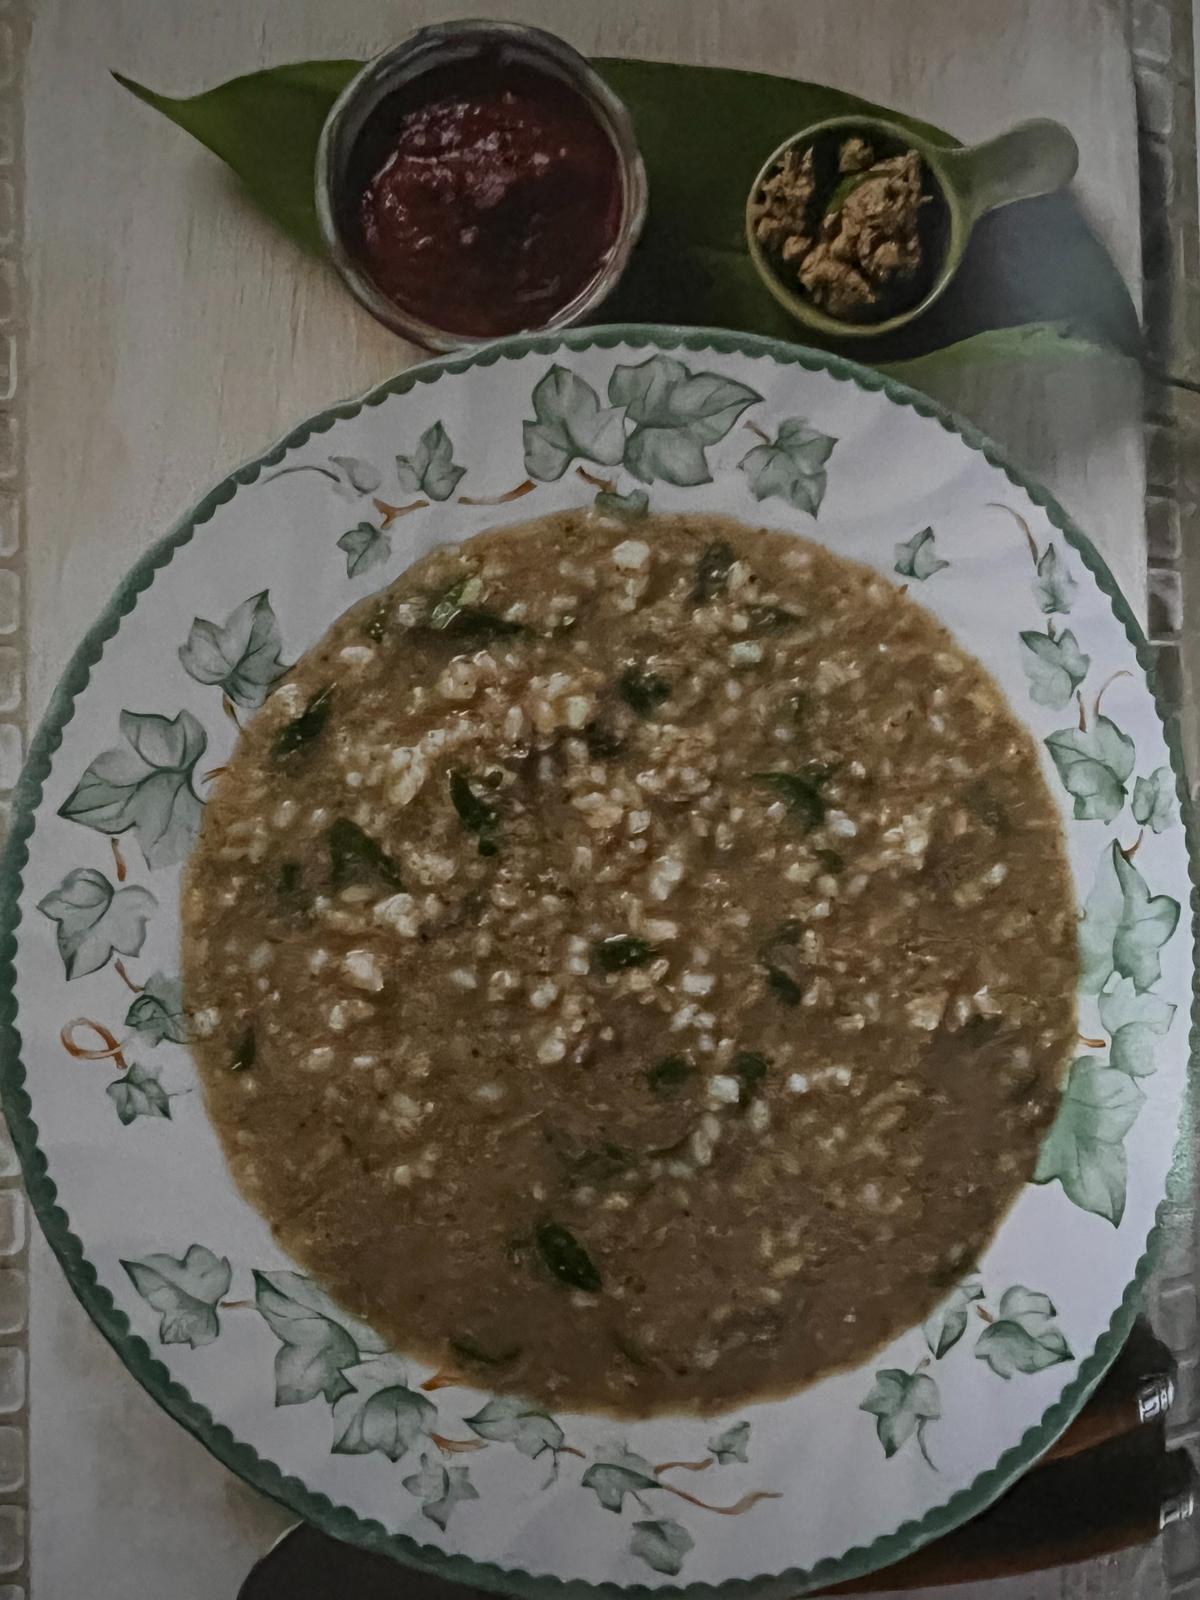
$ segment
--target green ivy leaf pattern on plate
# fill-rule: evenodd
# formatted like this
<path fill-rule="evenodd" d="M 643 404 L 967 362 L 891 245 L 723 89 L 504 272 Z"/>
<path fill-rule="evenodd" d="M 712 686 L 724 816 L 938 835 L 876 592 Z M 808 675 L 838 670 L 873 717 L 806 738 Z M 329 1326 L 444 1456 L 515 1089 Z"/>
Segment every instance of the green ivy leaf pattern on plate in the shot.
<path fill-rule="evenodd" d="M 152 1066 L 144 1067 L 132 1061 L 124 1075 L 106 1086 L 106 1093 L 113 1103 L 122 1126 L 128 1126 L 141 1116 L 171 1120 L 169 1097 L 159 1082 L 158 1069 Z"/>
<path fill-rule="evenodd" d="M 180 1044 L 188 1042 L 190 1035 L 189 1021 L 183 1007 L 182 981 L 178 976 L 169 977 L 157 971 L 146 980 L 141 993 L 134 999 L 125 1016 L 125 1025 L 135 1030 L 149 1046 L 154 1047 L 164 1041 Z"/>
<path fill-rule="evenodd" d="M 602 1506 L 616 1514 L 622 1511 L 626 1494 L 630 1494 L 637 1498 L 643 1490 L 660 1487 L 649 1462 L 623 1447 L 615 1447 L 604 1452 L 600 1459 L 585 1471 L 581 1480 L 582 1486 L 594 1490 Z"/>
<path fill-rule="evenodd" d="M 331 1405 L 354 1389 L 345 1376 L 345 1370 L 360 1363 L 360 1351 L 381 1355 L 386 1347 L 371 1330 L 346 1314 L 310 1279 L 291 1271 L 266 1272 L 254 1270 L 256 1308 L 282 1343 L 275 1359 L 276 1406 L 306 1403 L 321 1393 Z"/>
<path fill-rule="evenodd" d="M 178 650 L 179 658 L 188 675 L 202 684 L 217 686 L 234 703 L 251 710 L 262 706 L 274 683 L 288 670 L 280 659 L 282 641 L 278 623 L 269 601 L 268 591 L 263 591 L 242 602 L 221 625 L 197 617 L 193 621 L 187 642 Z"/>
<path fill-rule="evenodd" d="M 711 372 L 692 373 L 682 361 L 658 353 L 637 365 L 615 365 L 609 381 L 608 397 L 614 406 L 625 406 L 627 419 L 635 425 L 624 447 L 624 466 L 636 478 L 649 483 L 661 480 L 680 486 L 691 486 L 712 481 L 705 449 L 726 436 L 747 407 L 763 398 L 744 384 Z"/>
<path fill-rule="evenodd" d="M 1161 977 L 1160 949 L 1174 934 L 1180 915 L 1179 903 L 1167 895 L 1152 896 L 1143 878 L 1114 841 L 1101 859 L 1093 888 L 1086 902 L 1079 935 L 1082 966 L 1080 989 L 1084 994 L 1100 994 L 1113 972 L 1132 980 L 1139 994 L 1153 987 Z"/>
<path fill-rule="evenodd" d="M 351 456 L 338 455 L 329 457 L 331 465 L 338 470 L 349 487 L 360 496 L 373 493 L 381 487 L 382 475 L 370 462 Z"/>
<path fill-rule="evenodd" d="M 1008 1381 L 1015 1373 L 1032 1374 L 1073 1358 L 1064 1335 L 1054 1324 L 1055 1308 L 1048 1296 L 1014 1285 L 1001 1298 L 998 1319 L 983 1331 L 976 1344 L 975 1357 L 986 1361 L 996 1374 Z"/>
<path fill-rule="evenodd" d="M 1044 741 L 1067 791 L 1073 798 L 1075 819 L 1111 822 L 1123 808 L 1127 794 L 1125 785 L 1134 768 L 1136 757 L 1134 743 L 1107 716 L 1096 715 L 1087 729 L 1067 728 L 1052 733 Z"/>
<path fill-rule="evenodd" d="M 1138 777 L 1135 784 L 1132 805 L 1133 816 L 1140 826 L 1149 826 L 1154 833 L 1161 833 L 1171 826 L 1175 818 L 1175 786 L 1174 775 L 1169 767 L 1162 767 L 1154 771 L 1149 778 Z"/>
<path fill-rule="evenodd" d="M 1174 1016 L 1175 1006 L 1149 993 L 1139 994 L 1132 980 L 1118 976 L 1099 997 L 1099 1013 L 1102 1026 L 1111 1037 L 1110 1064 L 1116 1069 L 1134 1076 L 1149 1076 L 1154 1070 L 1152 1038 L 1166 1035 Z"/>
<path fill-rule="evenodd" d="M 919 1449 L 929 1465 L 934 1466 L 926 1446 L 924 1434 L 928 1423 L 942 1417 L 939 1387 L 928 1374 L 918 1371 L 910 1374 L 900 1369 L 884 1369 L 876 1373 L 874 1385 L 859 1409 L 875 1417 L 877 1435 L 887 1458 L 892 1458 L 915 1433 Z"/>
<path fill-rule="evenodd" d="M 933 528 L 927 526 L 905 542 L 897 543 L 894 548 L 895 558 L 894 569 L 897 574 L 919 581 L 925 581 L 938 571 L 949 567 L 950 563 L 936 556 Z"/>
<path fill-rule="evenodd" d="M 466 1426 L 480 1437 L 493 1442 L 511 1443 L 523 1455 L 535 1459 L 548 1450 L 555 1452 L 566 1442 L 563 1430 L 553 1418 L 538 1409 L 531 1403 L 512 1396 L 500 1396 L 492 1399 L 476 1414 L 465 1419 Z"/>
<path fill-rule="evenodd" d="M 461 1502 L 479 1498 L 478 1493 L 470 1481 L 468 1469 L 461 1467 L 445 1467 L 426 1454 L 422 1456 L 420 1472 L 402 1480 L 406 1490 L 422 1501 L 422 1513 L 444 1531 L 454 1507 Z"/>
<path fill-rule="evenodd" d="M 135 886 L 115 889 L 104 874 L 93 868 L 76 868 L 69 872 L 56 889 L 39 900 L 37 909 L 57 924 L 56 940 L 67 980 L 83 977 L 105 966 L 114 951 L 127 956 L 136 956 L 144 944 L 147 920 L 157 907 L 157 899 L 146 889 Z"/>
<path fill-rule="evenodd" d="M 1030 684 L 1030 697 L 1035 703 L 1057 710 L 1064 709 L 1070 702 L 1074 693 L 1083 682 L 1090 667 L 1090 658 L 1079 649 L 1073 632 L 1065 630 L 1055 638 L 1040 632 L 1020 632 L 1022 668 Z"/>
<path fill-rule="evenodd" d="M 752 1425 L 747 1421 L 743 1420 L 735 1423 L 720 1433 L 709 1439 L 707 1449 L 716 1457 L 718 1464 L 723 1465 L 735 1462 L 746 1463 L 748 1459 L 747 1449 Z"/>
<path fill-rule="evenodd" d="M 1072 1203 L 1119 1226 L 1124 1213 L 1127 1178 L 1124 1138 L 1140 1112 L 1145 1097 L 1132 1077 L 1093 1057 L 1078 1057 L 1072 1065 L 1065 1093 L 1053 1125 L 1043 1142 L 1033 1181 L 1042 1185 L 1057 1180 Z"/>
<path fill-rule="evenodd" d="M 355 1455 L 378 1452 L 397 1463 L 420 1439 L 430 1436 L 437 1419 L 437 1409 L 424 1395 L 403 1385 L 393 1385 L 379 1390 L 361 1402 L 351 1405 L 345 1425 L 332 1446 L 333 1453 Z"/>
<path fill-rule="evenodd" d="M 192 714 L 184 709 L 175 718 L 121 711 L 118 725 L 128 748 L 108 750 L 90 764 L 58 815 L 111 836 L 132 830 L 151 869 L 177 864 L 188 855 L 199 829 L 203 806 L 192 785 L 194 769 L 207 745 L 207 734 Z"/>
<path fill-rule="evenodd" d="M 739 464 L 757 501 L 777 497 L 816 518 L 828 487 L 825 467 L 838 440 L 813 428 L 804 417 L 791 417 L 780 423 L 775 438 L 751 449 Z"/>
<path fill-rule="evenodd" d="M 346 554 L 346 572 L 348 578 L 355 578 L 388 561 L 392 553 L 391 539 L 387 533 L 370 523 L 363 521 L 353 528 L 346 531 L 337 541 L 337 547 Z"/>
<path fill-rule="evenodd" d="M 613 491 L 602 490 L 597 493 L 594 504 L 597 512 L 626 521 L 637 521 L 646 517 L 649 510 L 649 496 L 645 490 L 636 489 L 624 494 Z"/>
<path fill-rule="evenodd" d="M 640 1558 L 656 1571 L 668 1575 L 677 1575 L 681 1569 L 685 1556 L 694 1546 L 694 1540 L 685 1527 L 673 1520 L 646 1520 L 636 1522 L 630 1546 L 631 1553 Z"/>
<path fill-rule="evenodd" d="M 140 1260 L 122 1260 L 121 1264 L 141 1297 L 161 1315 L 158 1337 L 161 1344 L 186 1343 L 194 1349 L 210 1343 L 217 1338 L 219 1331 L 217 1304 L 229 1290 L 232 1277 L 230 1263 L 200 1244 L 193 1244 L 180 1260 L 166 1254 L 152 1254 Z"/>
<path fill-rule="evenodd" d="M 542 481 L 558 480 L 576 458 L 611 467 L 621 461 L 625 450 L 625 433 L 620 409 L 603 408 L 595 389 L 569 370 L 555 364 L 539 381 L 531 394 L 535 418 L 523 424 L 525 470 L 530 478 Z"/>
<path fill-rule="evenodd" d="M 1035 597 L 1042 612 L 1046 614 L 1060 613 L 1065 614 L 1070 612 L 1078 585 L 1059 556 L 1056 546 L 1051 542 L 1037 563 L 1035 578 L 1032 585 Z"/>
<path fill-rule="evenodd" d="M 941 1359 L 960 1341 L 967 1327 L 970 1306 L 984 1298 L 983 1288 L 978 1282 L 970 1281 L 957 1287 L 924 1323 L 923 1332 L 928 1347 L 935 1358 Z"/>
<path fill-rule="evenodd" d="M 416 451 L 410 456 L 396 455 L 396 472 L 400 487 L 409 492 L 420 493 L 437 502 L 445 501 L 450 497 L 467 470 L 453 461 L 453 445 L 443 425 L 439 420 L 421 435 Z"/>

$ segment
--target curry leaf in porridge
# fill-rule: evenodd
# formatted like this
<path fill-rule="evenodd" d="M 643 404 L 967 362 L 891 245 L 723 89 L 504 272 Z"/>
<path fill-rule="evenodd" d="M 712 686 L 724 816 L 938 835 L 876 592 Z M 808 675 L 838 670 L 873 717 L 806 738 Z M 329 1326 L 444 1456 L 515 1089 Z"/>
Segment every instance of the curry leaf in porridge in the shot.
<path fill-rule="evenodd" d="M 740 463 L 756 500 L 779 498 L 815 518 L 819 510 L 827 488 L 826 464 L 837 441 L 811 427 L 804 417 L 791 417 L 780 423 L 774 441 L 767 441 L 750 450 Z"/>
<path fill-rule="evenodd" d="M 266 590 L 242 602 L 221 625 L 197 617 L 193 621 L 186 644 L 179 648 L 178 656 L 186 672 L 199 683 L 218 686 L 231 701 L 250 710 L 260 708 L 274 683 L 288 670 L 280 659 L 281 633 Z"/>
<path fill-rule="evenodd" d="M 275 748 L 277 756 L 286 757 L 308 746 L 318 739 L 326 726 L 332 706 L 333 688 L 331 684 L 323 687 L 312 696 L 303 710 L 294 718 L 283 726 L 276 736 Z"/>
<path fill-rule="evenodd" d="M 661 675 L 631 666 L 623 671 L 618 681 L 618 691 L 622 700 L 641 717 L 648 717 L 671 696 L 671 686 L 670 681 Z"/>
<path fill-rule="evenodd" d="M 803 926 L 793 920 L 784 922 L 762 949 L 761 958 L 766 969 L 768 986 L 776 997 L 789 1006 L 799 1005 L 803 998 L 809 973 L 809 964 L 803 957 L 799 944 L 803 934 Z"/>
<path fill-rule="evenodd" d="M 970 1306 L 984 1298 L 984 1290 L 978 1282 L 968 1282 L 957 1287 L 923 1324 L 923 1332 L 929 1349 L 936 1359 L 941 1359 L 959 1342 L 967 1328 Z"/>
<path fill-rule="evenodd" d="M 730 571 L 737 559 L 732 546 L 726 541 L 719 541 L 706 546 L 697 565 L 696 578 L 692 593 L 692 599 L 698 603 L 705 603 L 726 591 Z"/>
<path fill-rule="evenodd" d="M 712 372 L 691 373 L 682 361 L 658 353 L 641 364 L 615 366 L 608 383 L 608 397 L 614 406 L 625 406 L 627 419 L 635 425 L 625 445 L 624 462 L 629 473 L 647 483 L 662 480 L 684 487 L 712 481 L 705 449 L 725 437 L 747 407 L 763 398 L 747 386 Z"/>
<path fill-rule="evenodd" d="M 483 583 L 477 576 L 468 576 L 456 582 L 435 600 L 431 606 L 426 625 L 434 631 L 469 637 L 487 638 L 492 636 L 519 635 L 525 631 L 522 624 L 502 617 L 475 604 L 483 592 Z"/>
<path fill-rule="evenodd" d="M 77 868 L 69 872 L 55 889 L 39 900 L 37 909 L 57 924 L 56 941 L 67 980 L 85 976 L 105 966 L 114 951 L 130 956 L 137 955 L 144 944 L 147 920 L 157 907 L 156 897 L 142 887 L 116 888 L 96 868 Z"/>
<path fill-rule="evenodd" d="M 347 456 L 330 456 L 329 461 L 344 477 L 347 485 L 358 495 L 372 494 L 380 488 L 382 481 L 382 475 L 372 464 L 359 458 Z"/>
<path fill-rule="evenodd" d="M 769 1070 L 768 1058 L 757 1052 L 743 1051 L 736 1054 L 733 1061 L 733 1073 L 739 1083 L 739 1104 L 745 1107 L 750 1103 Z"/>
<path fill-rule="evenodd" d="M 645 518 L 649 509 L 649 498 L 646 491 L 638 489 L 625 494 L 603 490 L 597 493 L 595 500 L 595 509 L 600 513 L 626 521 L 636 521 Z"/>
<path fill-rule="evenodd" d="M 828 770 L 814 764 L 801 773 L 783 771 L 763 772 L 751 774 L 753 781 L 771 789 L 782 799 L 790 812 L 804 822 L 808 830 L 818 826 L 825 820 L 826 806 L 820 790 L 832 775 Z"/>
<path fill-rule="evenodd" d="M 1174 817 L 1175 784 L 1173 772 L 1168 766 L 1154 770 L 1149 778 L 1138 777 L 1135 784 L 1132 805 L 1133 816 L 1140 825 L 1149 826 L 1154 833 L 1161 833 L 1172 824 Z"/>
<path fill-rule="evenodd" d="M 112 836 L 132 830 L 151 869 L 172 865 L 187 857 L 200 825 L 203 803 L 192 788 L 193 771 L 208 743 L 204 729 L 191 713 L 183 709 L 175 718 L 121 711 L 118 725 L 128 748 L 108 750 L 93 761 L 59 811 L 60 816 Z"/>
<path fill-rule="evenodd" d="M 747 1450 L 752 1425 L 744 1420 L 733 1424 L 722 1432 L 709 1439 L 707 1448 L 716 1457 L 718 1464 L 725 1465 L 734 1462 L 746 1463 L 748 1459 Z"/>
<path fill-rule="evenodd" d="M 1133 770 L 1136 758 L 1134 742 L 1106 716 L 1096 715 L 1086 730 L 1067 728 L 1052 733 L 1044 741 L 1067 791 L 1074 798 L 1074 819 L 1112 821 L 1122 809 L 1126 798 L 1125 785 Z"/>
<path fill-rule="evenodd" d="M 495 833 L 498 821 L 498 812 L 475 793 L 465 775 L 461 771 L 455 770 L 449 774 L 449 787 L 452 804 L 464 828 L 479 836 L 479 854 L 486 856 L 495 855 L 498 848 Z"/>
<path fill-rule="evenodd" d="M 114 1104 L 120 1123 L 126 1127 L 141 1116 L 155 1117 L 170 1120 L 171 1116 L 169 1097 L 159 1082 L 157 1067 L 144 1067 L 133 1061 L 123 1076 L 106 1086 L 106 1094 Z"/>
<path fill-rule="evenodd" d="M 1056 1119 L 1042 1145 L 1033 1181 L 1041 1184 L 1059 1181 L 1069 1200 L 1082 1209 L 1103 1217 L 1118 1226 L 1124 1213 L 1127 1171 L 1123 1140 L 1139 1114 L 1145 1098 L 1132 1077 L 1094 1058 L 1081 1056 L 1074 1062 Z"/>
<path fill-rule="evenodd" d="M 1072 607 L 1073 597 L 1078 587 L 1077 583 L 1070 573 L 1064 561 L 1060 559 L 1056 548 L 1051 542 L 1037 563 L 1035 578 L 1032 585 L 1035 597 L 1042 612 L 1046 614 L 1060 613 L 1068 614 Z"/>
<path fill-rule="evenodd" d="M 479 1498 L 478 1493 L 470 1481 L 468 1469 L 460 1467 L 444 1467 L 426 1453 L 421 1459 L 421 1471 L 402 1480 L 405 1489 L 421 1501 L 423 1514 L 444 1531 L 455 1505 L 461 1502 Z"/>
<path fill-rule="evenodd" d="M 1071 1359 L 1072 1353 L 1064 1336 L 1054 1324 L 1055 1307 L 1046 1295 L 1015 1285 L 1001 1297 L 998 1319 L 983 1330 L 976 1344 L 975 1358 L 987 1361 L 993 1372 L 1007 1380 L 1015 1373 L 1031 1374 Z"/>
<path fill-rule="evenodd" d="M 801 625 L 805 619 L 798 613 L 776 605 L 757 604 L 748 606 L 746 610 L 751 629 L 774 631 Z"/>
<path fill-rule="evenodd" d="M 596 964 L 603 972 L 612 973 L 643 965 L 653 959 L 657 952 L 654 946 L 639 937 L 625 935 L 615 935 L 594 943 L 592 949 L 593 958 Z"/>
<path fill-rule="evenodd" d="M 412 456 L 396 455 L 397 480 L 401 488 L 409 492 L 426 494 L 433 501 L 445 501 L 451 496 L 467 470 L 453 462 L 453 446 L 443 425 L 439 420 L 423 433 Z"/>
<path fill-rule="evenodd" d="M 500 1396 L 491 1400 L 476 1414 L 465 1419 L 466 1425 L 480 1437 L 495 1442 L 510 1443 L 524 1455 L 534 1460 L 548 1450 L 552 1452 L 559 1450 L 565 1442 L 563 1431 L 556 1421 L 529 1402 L 512 1396 Z"/>
<path fill-rule="evenodd" d="M 257 1044 L 254 1030 L 250 1027 L 242 1036 L 235 1047 L 229 1063 L 229 1070 L 234 1071 L 248 1070 L 254 1065 L 257 1054 Z"/>
<path fill-rule="evenodd" d="M 337 541 L 337 547 L 346 553 L 346 572 L 348 578 L 355 578 L 388 561 L 392 552 L 391 540 L 388 534 L 367 521 L 363 521 L 343 534 Z"/>
<path fill-rule="evenodd" d="M 877 1372 L 873 1387 L 859 1409 L 875 1417 L 877 1437 L 890 1460 L 915 1433 L 919 1449 L 929 1465 L 933 1465 L 926 1447 L 924 1435 L 927 1424 L 942 1417 L 940 1395 L 936 1382 L 924 1372 L 908 1373 L 900 1369 L 885 1369 Z"/>
<path fill-rule="evenodd" d="M 660 1486 L 648 1461 L 622 1447 L 613 1447 L 585 1471 L 581 1479 L 582 1486 L 593 1490 L 603 1507 L 615 1513 L 622 1512 L 626 1494 L 639 1496 L 642 1491 Z"/>
<path fill-rule="evenodd" d="M 925 581 L 938 571 L 949 566 L 949 562 L 937 557 L 935 550 L 935 536 L 931 527 L 926 527 L 915 534 L 907 541 L 897 543 L 894 548 L 895 559 L 894 569 L 899 575 L 919 581 Z"/>
<path fill-rule="evenodd" d="M 376 879 L 397 890 L 404 888 L 402 874 L 396 861 L 364 830 L 348 818 L 338 818 L 331 827 L 328 838 L 332 886 L 337 890 L 355 882 Z"/>
<path fill-rule="evenodd" d="M 601 1276 L 587 1251 L 570 1231 L 558 1223 L 548 1222 L 539 1226 L 536 1232 L 536 1242 L 543 1261 L 558 1280 L 568 1286 L 589 1293 L 598 1293 L 602 1286 Z"/>
<path fill-rule="evenodd" d="M 1161 978 L 1160 950 L 1175 932 L 1180 913 L 1179 903 L 1167 895 L 1152 896 L 1143 878 L 1115 841 L 1101 858 L 1094 886 L 1086 902 L 1078 936 L 1082 961 L 1080 988 L 1084 994 L 1100 994 L 1113 972 L 1132 980 L 1139 994 L 1152 987 Z"/>
<path fill-rule="evenodd" d="M 354 1389 L 343 1374 L 361 1361 L 360 1351 L 380 1354 L 386 1347 L 371 1330 L 339 1309 L 312 1281 L 292 1271 L 266 1272 L 254 1270 L 256 1307 L 282 1345 L 275 1358 L 275 1404 L 279 1406 L 304 1403 L 322 1393 L 331 1405 Z"/>
<path fill-rule="evenodd" d="M 685 1556 L 694 1546 L 694 1540 L 686 1528 L 676 1521 L 668 1520 L 647 1520 L 635 1522 L 630 1548 L 631 1553 L 643 1560 L 655 1571 L 674 1576 L 680 1572 Z"/>
<path fill-rule="evenodd" d="M 120 1262 L 138 1293 L 161 1317 L 158 1337 L 161 1344 L 186 1343 L 194 1349 L 212 1342 L 219 1335 L 218 1303 L 228 1291 L 232 1278 L 230 1263 L 199 1244 L 192 1244 L 181 1259 L 165 1254 L 153 1254 L 142 1259 Z"/>
<path fill-rule="evenodd" d="M 649 1088 L 656 1094 L 671 1094 L 695 1074 L 695 1067 L 687 1057 L 682 1055 L 673 1055 L 661 1059 L 649 1068 L 646 1075 Z"/>
<path fill-rule="evenodd" d="M 399 1461 L 417 1441 L 430 1435 L 437 1420 L 436 1407 L 422 1394 L 402 1384 L 377 1390 L 360 1404 L 350 1404 L 347 1422 L 331 1447 L 335 1454 L 360 1455 L 380 1452 L 394 1463 Z"/>
<path fill-rule="evenodd" d="M 150 1047 L 156 1046 L 164 1041 L 179 1044 L 188 1042 L 190 1035 L 189 1022 L 183 1007 L 182 982 L 178 976 L 172 977 L 157 972 L 148 978 L 126 1013 L 125 1025 L 136 1030 Z"/>
<path fill-rule="evenodd" d="M 1166 1035 L 1177 1007 L 1149 993 L 1139 994 L 1132 979 L 1117 977 L 1099 997 L 1099 1013 L 1101 1024 L 1111 1037 L 1110 1064 L 1114 1069 L 1136 1076 L 1146 1076 L 1154 1071 L 1152 1036 Z"/>
<path fill-rule="evenodd" d="M 461 1360 L 481 1366 L 498 1367 L 508 1365 L 519 1357 L 522 1347 L 518 1344 L 499 1343 L 492 1345 L 468 1335 L 458 1335 L 448 1340 L 449 1347 Z"/>
<path fill-rule="evenodd" d="M 1079 650 L 1074 634 L 1065 629 L 1057 638 L 1035 631 L 1020 632 L 1022 668 L 1030 684 L 1030 697 L 1035 703 L 1060 711 L 1069 704 L 1075 691 L 1084 680 L 1090 665 L 1090 657 Z"/>
<path fill-rule="evenodd" d="M 537 384 L 531 394 L 535 418 L 523 424 L 525 467 L 529 477 L 542 481 L 558 480 L 576 458 L 612 466 L 621 461 L 625 450 L 625 433 L 620 409 L 603 408 L 595 390 L 579 376 L 555 364 Z"/>

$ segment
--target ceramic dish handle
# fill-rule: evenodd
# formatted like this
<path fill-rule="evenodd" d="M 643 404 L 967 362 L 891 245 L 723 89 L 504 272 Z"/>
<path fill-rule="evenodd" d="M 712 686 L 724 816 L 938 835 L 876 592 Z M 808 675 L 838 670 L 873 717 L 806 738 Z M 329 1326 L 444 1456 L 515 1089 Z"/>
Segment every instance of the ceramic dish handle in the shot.
<path fill-rule="evenodd" d="M 996 207 L 1057 190 L 1068 185 L 1076 172 L 1079 152 L 1075 139 L 1064 125 L 1049 119 L 1036 119 L 1022 123 L 992 139 L 971 147 L 944 151 L 943 161 L 973 220 Z"/>

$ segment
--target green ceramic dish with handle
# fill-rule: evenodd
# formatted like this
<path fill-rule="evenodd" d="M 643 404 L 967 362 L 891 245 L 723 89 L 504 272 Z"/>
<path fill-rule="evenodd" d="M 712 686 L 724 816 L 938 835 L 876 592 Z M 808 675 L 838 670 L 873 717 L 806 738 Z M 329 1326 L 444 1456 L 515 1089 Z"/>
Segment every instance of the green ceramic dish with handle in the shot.
<path fill-rule="evenodd" d="M 746 234 L 749 251 L 761 278 L 776 300 L 806 327 L 826 337 L 864 340 L 897 330 L 918 317 L 943 294 L 961 264 L 972 229 L 981 216 L 998 207 L 1058 190 L 1070 184 L 1078 165 L 1078 145 L 1068 129 L 1052 119 L 1028 120 L 993 138 L 973 146 L 951 147 L 939 145 L 885 119 L 851 115 L 816 122 L 787 139 L 767 158 L 754 181 L 746 204 Z M 786 282 L 775 259 L 756 237 L 761 188 L 791 149 L 856 135 L 894 149 L 915 149 L 921 154 L 945 218 L 939 245 L 941 258 L 928 282 L 912 304 L 881 320 L 852 322 L 828 314 L 807 297 L 797 282 Z"/>

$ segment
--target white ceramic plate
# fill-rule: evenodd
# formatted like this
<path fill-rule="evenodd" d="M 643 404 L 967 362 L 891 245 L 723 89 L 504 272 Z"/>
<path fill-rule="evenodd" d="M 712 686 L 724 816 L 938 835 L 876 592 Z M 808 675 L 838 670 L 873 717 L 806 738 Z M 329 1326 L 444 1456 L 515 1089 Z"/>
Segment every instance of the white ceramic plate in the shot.
<path fill-rule="evenodd" d="M 1141 633 L 1098 556 L 1062 512 L 971 429 L 869 371 L 762 339 L 632 327 L 513 341 L 411 371 L 365 398 L 323 413 L 215 489 L 137 566 L 78 650 L 29 755 L 6 865 L 4 1098 L 36 1209 L 81 1301 L 145 1388 L 238 1473 L 322 1527 L 472 1583 L 550 1596 L 564 1581 L 616 1589 L 753 1584 L 762 1593 L 820 1587 L 895 1559 L 982 1508 L 1052 1441 L 1083 1403 L 1126 1334 L 1171 1166 L 1187 1065 L 1192 966 L 1185 831 L 1179 816 L 1173 742 L 1156 713 Z M 178 991 L 179 873 L 200 822 L 207 773 L 228 758 L 243 718 L 340 612 L 442 540 L 597 498 L 646 494 L 653 510 L 701 508 L 804 534 L 905 581 L 989 668 L 1037 739 L 1068 842 L 1084 959 L 1079 1051 L 1042 1164 L 973 1274 L 929 1323 L 907 1330 L 869 1362 L 789 1398 L 706 1419 L 666 1417 L 626 1426 L 588 1415 L 553 1414 L 458 1386 L 423 1389 L 430 1370 L 391 1352 L 296 1272 L 232 1184 L 198 1090 Z"/>

